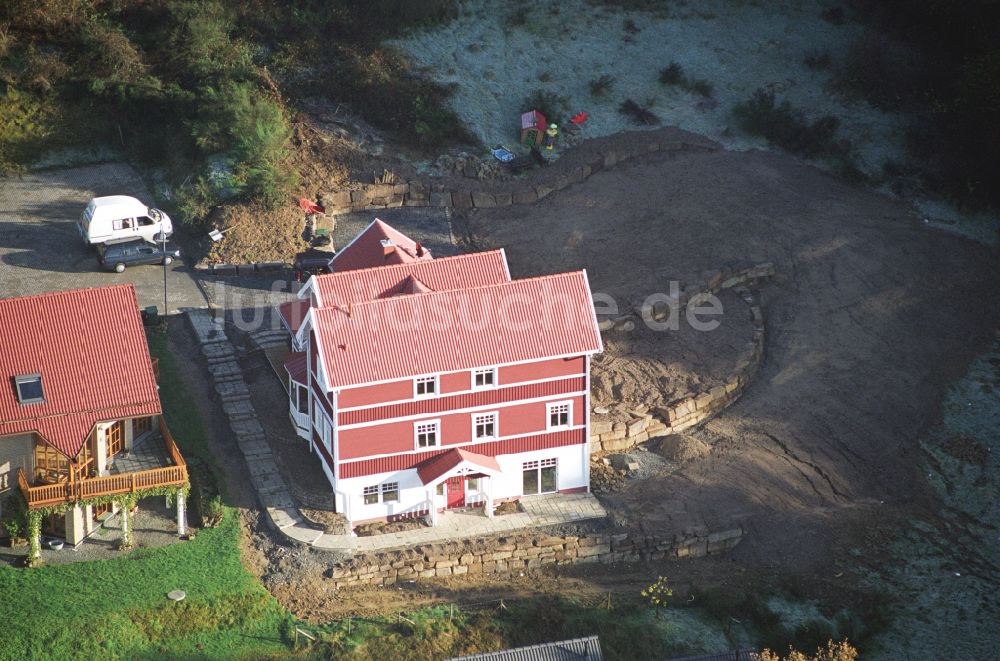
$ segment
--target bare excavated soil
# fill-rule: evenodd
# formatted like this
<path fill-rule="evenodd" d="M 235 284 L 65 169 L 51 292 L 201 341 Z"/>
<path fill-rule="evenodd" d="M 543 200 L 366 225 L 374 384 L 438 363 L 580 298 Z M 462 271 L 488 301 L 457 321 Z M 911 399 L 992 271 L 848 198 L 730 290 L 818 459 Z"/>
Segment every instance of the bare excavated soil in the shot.
<path fill-rule="evenodd" d="M 848 185 L 793 159 L 766 152 L 653 154 L 604 171 L 534 205 L 472 212 L 455 228 L 475 248 L 505 247 L 514 278 L 586 267 L 594 290 L 612 295 L 623 307 L 661 289 L 664 280 L 698 282 L 702 273 L 733 261 L 774 261 L 779 276 L 761 291 L 767 326 L 766 356 L 761 372 L 740 401 L 694 434 L 711 445 L 711 452 L 675 470 L 631 483 L 614 500 L 632 526 L 660 534 L 702 524 L 714 529 L 742 523 L 750 533 L 732 555 L 744 566 L 806 573 L 831 566 L 837 553 L 871 520 L 890 520 L 903 513 L 935 510 L 919 465 L 918 435 L 937 418 L 943 388 L 989 340 L 998 318 L 998 303 L 991 294 L 997 266 L 988 248 L 925 228 L 907 206 L 872 191 Z M 693 352 L 675 357 L 694 374 L 709 356 Z M 617 342 L 608 342 L 610 360 L 626 360 Z M 661 397 L 657 381 L 646 382 L 649 399 Z M 674 343 L 669 330 L 663 333 L 663 347 Z"/>
<path fill-rule="evenodd" d="M 684 394 L 706 392 L 713 387 L 723 383 L 742 355 L 747 353 L 746 343 L 751 339 L 753 331 L 748 305 L 733 291 L 725 290 L 715 295 L 721 307 L 719 315 L 704 318 L 718 323 L 712 331 L 699 330 L 686 322 L 682 310 L 676 331 L 663 332 L 638 322 L 630 332 L 613 331 L 604 333 L 605 351 L 593 359 L 591 374 L 591 391 L 594 404 L 612 407 L 620 403 L 627 408 L 645 407 L 649 409 L 670 404 Z M 656 291 L 667 292 L 667 283 L 663 282 L 664 287 Z M 620 306 L 621 313 L 629 311 Z"/>

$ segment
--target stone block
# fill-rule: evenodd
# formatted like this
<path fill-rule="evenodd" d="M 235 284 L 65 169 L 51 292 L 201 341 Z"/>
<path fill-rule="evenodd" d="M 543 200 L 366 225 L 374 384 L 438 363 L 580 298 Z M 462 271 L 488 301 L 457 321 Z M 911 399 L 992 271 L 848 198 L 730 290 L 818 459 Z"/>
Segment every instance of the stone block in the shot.
<path fill-rule="evenodd" d="M 430 206 L 449 207 L 453 206 L 453 197 L 451 192 L 446 191 L 444 192 L 432 192 L 430 195 Z"/>
<path fill-rule="evenodd" d="M 352 203 L 352 195 L 351 191 L 340 191 L 324 196 L 324 201 L 327 207 L 340 208 L 349 208 Z"/>
<path fill-rule="evenodd" d="M 495 561 L 502 560 L 512 557 L 514 551 L 498 551 L 491 554 L 490 558 Z"/>
<path fill-rule="evenodd" d="M 590 431 L 592 435 L 599 435 L 605 433 L 610 432 L 612 428 L 612 424 L 610 421 L 602 420 L 591 420 Z"/>
<path fill-rule="evenodd" d="M 614 428 L 610 431 L 601 433 L 600 436 L 602 441 L 623 439 L 627 436 L 627 432 L 624 428 L 614 429 Z M 619 425 L 615 425 L 616 427 Z"/>
<path fill-rule="evenodd" d="M 471 194 L 467 192 L 454 191 L 452 195 L 453 204 L 455 208 L 471 208 L 474 206 Z"/>
<path fill-rule="evenodd" d="M 452 571 L 453 571 L 453 575 L 460 575 L 465 574 L 469 572 L 469 566 L 455 566 Z"/>
<path fill-rule="evenodd" d="M 350 191 L 351 203 L 352 206 L 363 205 L 367 204 L 371 197 L 368 191 L 364 189 Z"/>
<path fill-rule="evenodd" d="M 606 440 L 602 438 L 602 449 L 607 452 L 620 452 L 631 448 L 634 443 L 634 441 L 630 439 L 610 439 Z"/>
<path fill-rule="evenodd" d="M 541 200 L 551 193 L 554 190 L 550 187 L 542 185 L 535 186 L 535 191 L 537 195 L 537 199 Z"/>
<path fill-rule="evenodd" d="M 494 195 L 496 203 L 496 206 L 509 206 L 513 204 L 513 195 L 510 193 L 495 193 Z"/>
<path fill-rule="evenodd" d="M 709 393 L 705 393 L 695 398 L 694 402 L 695 404 L 695 410 L 701 410 L 708 407 L 711 403 L 714 397 Z"/>
<path fill-rule="evenodd" d="M 627 435 L 632 436 L 644 431 L 649 423 L 649 417 L 642 417 L 640 418 L 635 418 L 627 423 Z"/>
<path fill-rule="evenodd" d="M 471 193 L 472 205 L 477 208 L 491 208 L 497 206 L 496 198 L 490 193 L 479 191 Z"/>
<path fill-rule="evenodd" d="M 513 204 L 529 204 L 538 200 L 537 192 L 531 188 L 527 188 L 527 189 L 513 193 Z"/>
<path fill-rule="evenodd" d="M 434 570 L 436 576 L 448 576 L 452 575 L 453 571 L 451 565 L 446 567 L 439 567 Z"/>
<path fill-rule="evenodd" d="M 608 457 L 612 467 L 616 469 L 629 471 L 638 470 L 639 466 L 638 462 L 623 454 L 613 454 Z"/>

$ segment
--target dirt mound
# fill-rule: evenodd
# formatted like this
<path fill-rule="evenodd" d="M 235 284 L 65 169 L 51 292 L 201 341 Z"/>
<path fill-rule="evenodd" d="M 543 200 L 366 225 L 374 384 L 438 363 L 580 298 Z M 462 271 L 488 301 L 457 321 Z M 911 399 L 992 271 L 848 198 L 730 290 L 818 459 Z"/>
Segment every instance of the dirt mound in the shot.
<path fill-rule="evenodd" d="M 716 329 L 709 331 L 696 330 L 682 318 L 676 330 L 655 330 L 638 320 L 632 331 L 616 331 L 605 333 L 605 352 L 594 357 L 591 381 L 594 403 L 605 405 L 616 403 L 634 406 L 645 406 L 648 410 L 674 402 L 681 394 L 704 392 L 722 383 L 738 361 L 753 331 L 747 306 L 736 293 L 726 290 L 717 295 L 722 307 L 722 315 L 713 318 L 721 322 Z"/>
<path fill-rule="evenodd" d="M 208 262 L 213 263 L 245 263 L 261 261 L 291 261 L 294 255 L 308 246 L 302 238 L 304 226 L 304 216 L 302 209 L 290 205 L 269 211 L 251 205 L 237 205 L 224 207 L 215 225 L 217 229 L 226 230 L 223 240 L 211 244 L 208 254 Z"/>
<path fill-rule="evenodd" d="M 656 439 L 650 444 L 655 451 L 669 461 L 681 463 L 697 459 L 709 453 L 711 448 L 708 444 L 700 439 L 684 434 L 675 434 Z"/>

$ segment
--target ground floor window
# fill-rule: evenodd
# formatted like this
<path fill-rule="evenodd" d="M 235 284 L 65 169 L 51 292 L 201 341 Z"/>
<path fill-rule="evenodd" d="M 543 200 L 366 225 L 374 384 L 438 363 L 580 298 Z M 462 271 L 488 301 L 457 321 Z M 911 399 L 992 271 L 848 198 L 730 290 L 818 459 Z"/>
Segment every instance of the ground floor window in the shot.
<path fill-rule="evenodd" d="M 468 477 L 466 483 L 466 487 L 467 491 L 479 491 L 480 487 L 480 481 L 478 477 Z"/>
<path fill-rule="evenodd" d="M 523 495 L 533 495 L 543 493 L 551 493 L 557 491 L 557 463 L 555 458 L 523 463 Z"/>
<path fill-rule="evenodd" d="M 399 502 L 399 486 L 398 482 L 391 482 L 380 485 L 373 485 L 364 488 L 363 492 L 364 502 L 366 505 L 379 503 L 381 494 L 381 502 L 385 503 L 394 502 Z"/>
<path fill-rule="evenodd" d="M 122 452 L 124 440 L 124 421 L 118 420 L 106 429 L 106 458 L 110 459 Z"/>

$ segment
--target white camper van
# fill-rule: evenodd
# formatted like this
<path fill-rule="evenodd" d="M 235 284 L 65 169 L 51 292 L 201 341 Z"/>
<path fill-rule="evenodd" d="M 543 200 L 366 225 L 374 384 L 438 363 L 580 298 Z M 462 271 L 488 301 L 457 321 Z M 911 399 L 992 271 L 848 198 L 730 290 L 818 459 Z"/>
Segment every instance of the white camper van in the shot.
<path fill-rule="evenodd" d="M 84 241 L 88 244 L 100 244 L 108 241 L 140 237 L 150 242 L 155 241 L 154 237 L 161 231 L 167 236 L 172 235 L 172 222 L 167 214 L 157 209 L 149 208 L 137 199 L 129 196 L 116 195 L 93 198 L 88 204 L 78 220 L 78 229 Z"/>

